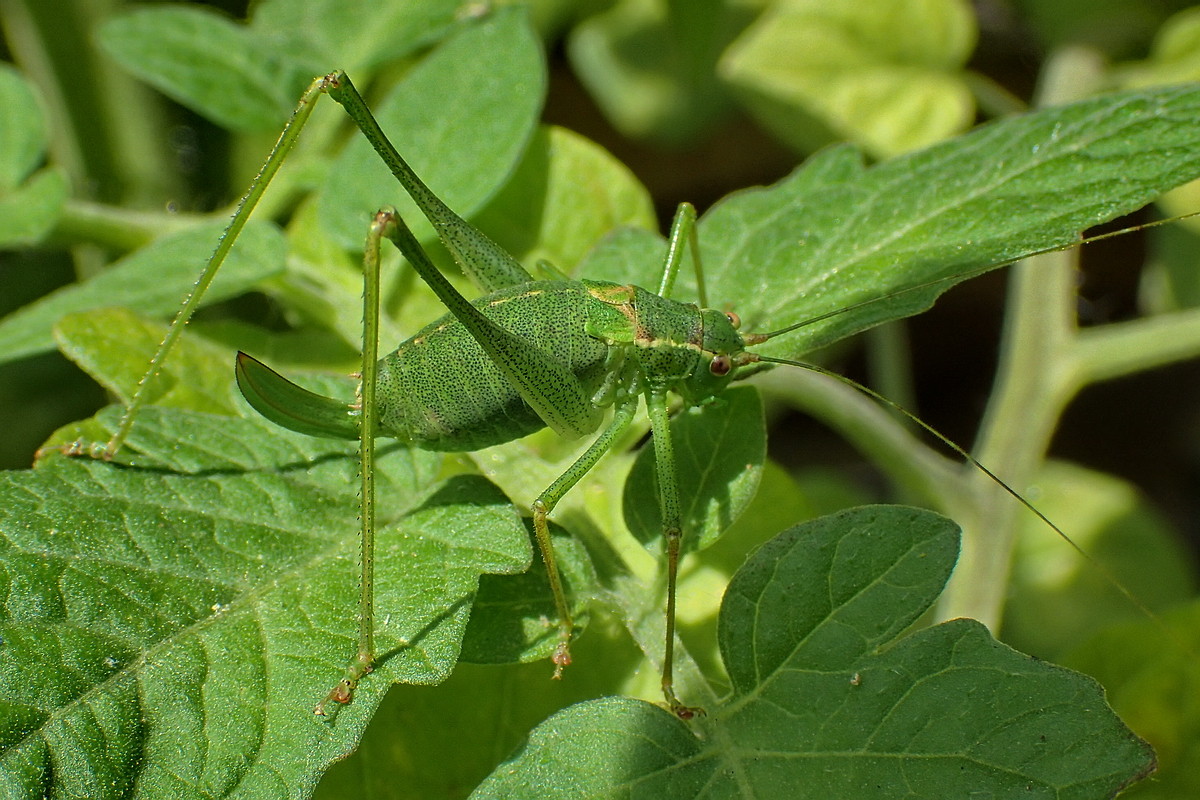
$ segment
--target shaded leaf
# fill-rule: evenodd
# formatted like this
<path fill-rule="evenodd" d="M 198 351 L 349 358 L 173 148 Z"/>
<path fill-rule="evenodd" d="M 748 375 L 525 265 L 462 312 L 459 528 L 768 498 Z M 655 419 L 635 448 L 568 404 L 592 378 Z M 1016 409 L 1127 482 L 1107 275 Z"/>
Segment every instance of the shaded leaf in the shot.
<path fill-rule="evenodd" d="M 1123 65 L 1116 70 L 1120 85 L 1131 88 L 1188 82 L 1200 79 L 1200 10 L 1192 8 L 1175 14 L 1166 21 L 1156 34 L 1149 58 L 1141 62 Z"/>
<path fill-rule="evenodd" d="M 1156 613 L 1195 594 L 1197 582 L 1196 568 L 1181 537 L 1137 487 L 1118 477 L 1064 462 L 1051 462 L 1043 466 L 1029 492 L 1036 493 L 1038 509 L 1052 520 L 1070 520 L 1071 539 L 1102 566 L 1102 570 L 1048 535 L 1039 520 L 1022 514 L 1019 539 L 1013 562 L 1010 599 L 1005 607 L 1003 637 L 1008 644 L 1054 662 L 1098 631 L 1126 618 L 1144 619 L 1144 614 L 1113 588 L 1105 573 L 1132 594 L 1144 607 Z M 1045 608 L 1054 608 L 1054 615 L 1047 616 Z"/>
<path fill-rule="evenodd" d="M 51 166 L 34 173 L 45 157 L 47 142 L 44 116 L 33 90 L 18 71 L 6 64 L 0 64 L 0 106 L 6 110 L 0 118 L 0 247 L 26 246 L 40 242 L 58 219 L 70 191 L 66 176 Z"/>
<path fill-rule="evenodd" d="M 1131 728 L 1154 746 L 1160 765 L 1154 780 L 1138 784 L 1127 796 L 1141 800 L 1174 800 L 1200 794 L 1200 667 L 1200 603 L 1194 598 L 1163 612 L 1160 619 L 1123 622 L 1109 627 L 1067 656 L 1064 663 L 1098 678 L 1107 689 L 1109 701 Z"/>
<path fill-rule="evenodd" d="M 0 353 L 6 361 L 52 349 L 51 328 L 61 317 L 74 312 L 119 305 L 143 314 L 165 316 L 175 314 L 218 242 L 225 225 L 223 221 L 198 226 L 158 238 L 150 244 L 119 260 L 90 280 L 62 288 L 11 314 L 0 322 Z M 245 229 L 204 299 L 206 305 L 243 293 L 264 279 L 283 271 L 285 243 L 277 228 L 268 223 L 252 221 Z"/>
<path fill-rule="evenodd" d="M 499 756 L 518 744 L 530 728 L 555 711 L 576 702 L 611 692 L 612 677 L 628 674 L 644 661 L 644 655 L 628 642 L 594 636 L 590 632 L 573 643 L 572 652 L 580 668 L 572 667 L 563 681 L 551 680 L 549 664 L 540 662 L 502 667 L 460 664 L 447 682 L 436 687 L 395 686 L 380 706 L 355 753 L 329 770 L 314 796 L 321 800 L 343 800 L 351 797 L 374 798 L 403 797 L 426 798 L 462 798 L 487 775 Z"/>
<path fill-rule="evenodd" d="M 269 130 L 281 126 L 298 101 L 304 82 L 297 65 L 289 61 L 286 51 L 273 49 L 243 25 L 200 7 L 168 5 L 135 10 L 107 21 L 98 30 L 99 43 L 122 67 L 176 100 L 226 128 L 243 131 Z"/>
<path fill-rule="evenodd" d="M 33 90 L 16 69 L 7 64 L 0 64 L 0 106 L 6 110 L 0 119 L 0 194 L 5 193 L 21 184 L 39 164 L 45 154 L 46 140 L 45 120 Z"/>
<path fill-rule="evenodd" d="M 1139 287 L 1138 305 L 1149 315 L 1200 306 L 1200 271 L 1196 270 L 1194 256 L 1197 251 L 1198 234 L 1196 226 L 1185 221 L 1158 229 L 1154 238 L 1153 257 L 1144 267 Z M 1188 213 L 1200 198 L 1200 184 L 1193 182 L 1171 191 L 1156 203 L 1166 214 Z"/>
<path fill-rule="evenodd" d="M 61 171 L 53 167 L 49 167 L 36 173 L 22 185 L 9 192 L 0 195 L 0 247 L 9 248 L 40 243 L 58 220 L 69 194 L 68 180 Z"/>
<path fill-rule="evenodd" d="M 614 127 L 633 138 L 647 138 L 669 146 L 681 146 L 694 141 L 730 112 L 732 104 L 726 89 L 716 74 L 716 63 L 723 50 L 749 22 L 754 10 L 725 0 L 622 0 L 603 12 L 584 19 L 570 33 L 567 52 L 576 73 Z"/>
<path fill-rule="evenodd" d="M 590 280 L 602 280 L 616 283 L 642 285 L 653 282 L 655 274 L 661 275 L 667 251 L 665 239 L 657 232 L 636 228 L 620 228 L 607 234 L 586 257 L 577 270 L 577 274 Z"/>
<path fill-rule="evenodd" d="M 674 416 L 670 426 L 676 461 L 676 470 L 686 550 L 704 549 L 730 527 L 752 500 L 757 490 L 766 454 L 766 432 L 761 400 L 756 389 L 736 386 L 724 392 L 717 401 Z M 654 448 L 649 441 L 640 451 L 625 483 L 623 499 L 625 522 L 630 531 L 655 552 L 661 552 L 663 532 Z"/>
<path fill-rule="evenodd" d="M 1152 768 L 1153 754 L 1107 709 L 1099 686 L 1084 676 L 1026 657 L 994 641 L 978 623 L 960 619 L 899 638 L 941 591 L 957 556 L 957 531 L 953 523 L 929 512 L 897 507 L 863 507 L 788 529 L 755 553 L 730 584 L 721 612 L 721 648 L 735 691 L 699 723 L 703 737 L 662 709 L 622 697 L 581 703 L 555 715 L 532 732 L 527 743 L 477 790 L 474 797 L 579 797 L 731 798 L 751 796 L 808 797 L 965 797 L 977 792 L 1026 797 L 1106 797 Z"/>
<path fill-rule="evenodd" d="M 556 617 L 556 608 L 546 571 L 540 567 L 514 575 L 491 575 L 482 577 L 476 600 L 462 645 L 461 661 L 477 664 L 512 664 L 548 659 L 559 643 L 559 628 L 553 621 Z M 596 582 L 596 577 L 585 550 L 558 525 L 551 522 L 550 526 L 557 565 L 565 583 L 577 629 L 584 630 L 588 623 L 590 593 Z M 531 518 L 525 518 L 532 547 L 536 551 Z"/>
<path fill-rule="evenodd" d="M 338 69 L 346 71 L 354 78 L 360 70 L 370 70 L 384 61 L 403 57 L 419 47 L 439 39 L 452 24 L 461 6 L 461 0 L 301 0 L 265 0 L 254 5 L 250 28 L 264 41 L 273 42 L 276 50 L 287 53 L 298 62 L 306 65 L 311 77 Z"/>
<path fill-rule="evenodd" d="M 569 273 L 602 236 L 616 227 L 631 226 L 652 230 L 657 224 L 649 193 L 630 170 L 598 145 L 566 129 L 555 126 L 540 127 L 513 176 L 497 196 L 475 217 L 474 222 L 521 262 L 531 264 L 542 258 Z"/>
<path fill-rule="evenodd" d="M 536 127 L 545 89 L 545 66 L 540 45 L 519 8 L 498 10 L 462 27 L 417 65 L 372 111 L 398 151 L 439 198 L 462 217 L 469 217 L 491 198 L 516 167 Z M 394 205 L 419 238 L 431 238 L 433 230 L 366 141 L 357 136 L 339 156 L 318 196 L 320 216 L 338 242 L 347 249 L 361 250 L 370 215 L 385 205 Z"/>

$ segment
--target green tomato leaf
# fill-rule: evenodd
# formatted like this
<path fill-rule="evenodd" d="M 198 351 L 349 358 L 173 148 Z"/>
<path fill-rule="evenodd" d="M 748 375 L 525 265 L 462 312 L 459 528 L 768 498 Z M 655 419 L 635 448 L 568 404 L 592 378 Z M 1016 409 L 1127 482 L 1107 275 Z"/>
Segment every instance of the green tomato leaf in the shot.
<path fill-rule="evenodd" d="M 1046 536 L 1045 526 L 1022 515 L 1020 535 L 1013 561 L 1010 598 L 1004 609 L 1004 641 L 1026 652 L 1056 661 L 1084 640 L 1117 621 L 1129 618 L 1145 620 L 1141 611 L 1113 589 L 1109 579 L 1116 581 L 1145 607 L 1156 613 L 1195 594 L 1198 578 L 1183 541 L 1137 487 L 1121 478 L 1064 462 L 1050 462 L 1043 467 L 1029 491 L 1035 493 L 1038 509 L 1071 533 L 1072 540 L 1100 564 L 1100 568 L 1060 545 L 1056 537 Z M 1054 615 L 1045 615 L 1045 608 L 1054 608 Z"/>
<path fill-rule="evenodd" d="M 386 61 L 403 57 L 417 49 L 440 39 L 452 25 L 462 4 L 460 0 L 265 0 L 254 5 L 250 28 L 261 40 L 274 42 L 276 51 L 287 53 L 298 62 L 306 65 L 310 78 L 340 68 L 355 78 L 362 71 L 369 71 Z"/>
<path fill-rule="evenodd" d="M 54 335 L 62 353 L 125 405 L 130 401 L 166 331 L 165 325 L 136 315 L 123 308 L 108 308 L 68 315 L 55 324 Z M 150 385 L 145 401 L 161 406 L 232 416 L 240 415 L 245 408 L 233 380 L 234 349 L 212 344 L 189 329 L 178 339 L 172 354 Z M 43 454 L 77 444 L 106 441 L 110 432 L 94 417 L 65 425 L 54 432 L 41 447 Z"/>
<path fill-rule="evenodd" d="M 124 404 L 129 402 L 167 328 L 163 324 L 147 320 L 123 308 L 109 308 L 69 315 L 59 321 L 54 331 L 60 350 Z M 242 406 L 230 392 L 234 360 L 234 350 L 211 344 L 196 336 L 183 336 L 179 341 L 171 357 L 155 379 L 153 391 L 146 401 L 158 405 L 231 415 L 236 414 Z"/>
<path fill-rule="evenodd" d="M 698 550 L 710 546 L 741 514 L 756 494 L 766 455 L 766 432 L 761 399 L 756 389 L 749 387 L 735 387 L 725 391 L 717 401 L 687 411 L 673 418 L 670 424 L 683 525 L 685 550 Z M 661 552 L 663 532 L 654 446 L 649 441 L 640 451 L 625 483 L 623 503 L 626 526 L 637 538 L 656 552 Z"/>
<path fill-rule="evenodd" d="M 1109 701 L 1130 727 L 1154 746 L 1160 764 L 1155 779 L 1138 786 L 1135 795 L 1141 800 L 1173 800 L 1200 795 L 1200 671 L 1197 666 L 1200 649 L 1200 602 L 1194 598 L 1163 612 L 1160 619 L 1122 622 L 1108 627 L 1065 658 L 1067 665 L 1098 678 L 1108 690 Z"/>
<path fill-rule="evenodd" d="M 726 88 L 716 75 L 716 63 L 725 47 L 747 26 L 754 12 L 749 7 L 721 0 L 623 0 L 604 12 L 588 17 L 573 29 L 568 40 L 568 54 L 576 73 L 606 116 L 619 131 L 632 138 L 647 138 L 668 146 L 682 146 L 697 139 L 730 111 L 732 104 Z"/>
<path fill-rule="evenodd" d="M 386 498 L 377 544 L 376 633 L 383 659 L 332 724 L 314 719 L 312 707 L 338 679 L 356 648 L 357 539 L 354 447 L 288 434 L 263 421 L 149 408 L 134 425 L 132 466 L 55 458 L 35 470 L 0 475 L 0 534 L 6 602 L 0 621 L 0 696 L 6 711 L 0 783 L 23 796 L 126 797 L 133 793 L 195 798 L 237 792 L 256 797 L 304 797 L 330 762 L 349 753 L 389 683 L 440 683 L 453 668 L 481 572 L 520 572 L 531 563 L 527 535 L 505 496 L 481 478 L 461 477 L 429 487 L 434 456 L 399 450 L 380 458 L 381 497 Z"/>
<path fill-rule="evenodd" d="M 553 716 L 532 732 L 527 743 L 483 783 L 472 797 L 577 797 L 734 798 L 750 796 L 802 798 L 857 797 L 965 797 L 982 792 L 1005 797 L 1107 797 L 1153 769 L 1150 747 L 1126 729 L 1104 702 L 1100 687 L 1085 676 L 1026 657 L 993 640 L 979 623 L 960 619 L 902 636 L 940 593 L 957 557 L 958 530 L 950 521 L 929 512 L 899 507 L 862 507 L 788 529 L 756 552 L 730 583 L 721 612 L 721 648 L 734 693 L 697 722 L 697 732 L 655 705 L 617 697 L 582 703 Z"/>
<path fill-rule="evenodd" d="M 269 586 L 243 579 L 245 599 L 219 602 L 261 619 L 280 593 L 302 583 L 307 593 L 278 613 L 271 624 L 286 628 L 292 640 L 314 625 L 335 654 L 327 661 L 320 647 L 303 645 L 304 659 L 289 651 L 279 657 L 315 671 L 334 665 L 318 682 L 280 685 L 292 709 L 267 732 L 252 727 L 211 726 L 214 748 L 234 754 L 178 792 L 194 797 L 214 781 L 244 783 L 258 796 L 306 796 L 336 750 L 297 723 L 311 719 L 311 705 L 325 693 L 353 651 L 357 538 L 354 446 L 322 442 L 282 431 L 255 416 L 245 420 L 235 416 L 245 405 L 231 400 L 232 358 L 228 352 L 185 334 L 161 380 L 159 402 L 218 410 L 227 416 L 170 413 L 156 406 L 142 410 L 121 461 L 132 461 L 131 474 L 162 477 L 176 505 L 140 489 L 148 516 L 157 505 L 170 517 L 162 535 L 198 550 L 209 513 L 217 519 L 208 527 L 218 546 L 230 547 L 256 529 L 241 519 L 253 508 L 273 549 L 254 555 L 254 541 L 235 546 L 240 553 L 266 562 Z M 498 663 L 534 658 L 552 648 L 558 631 L 545 623 L 554 610 L 541 569 L 480 587 L 478 608 L 473 594 L 482 564 L 517 573 L 530 564 L 529 534 L 495 490 L 476 478 L 457 478 L 422 504 L 441 459 L 435 454 L 381 443 L 382 459 L 376 474 L 381 525 L 377 553 L 377 635 L 382 641 L 401 636 L 389 660 L 403 681 L 435 683 L 455 664 L 459 640 L 476 660 Z M 58 333 L 85 366 L 102 365 L 97 377 L 120 393 L 128 392 L 163 333 L 122 311 L 106 310 L 65 318 Z M 276 659 L 228 634 L 219 643 L 230 651 L 213 676 L 188 675 L 168 687 L 182 696 L 211 694 L 226 672 L 251 676 L 263 668 L 277 674 Z M 555 545 L 577 608 L 591 596 L 594 577 L 581 547 L 560 538 Z M 145 723 L 169 753 L 178 747 L 162 727 L 205 724 L 202 711 L 176 701 Z M 353 727 L 337 741 L 341 753 L 351 748 L 382 690 L 376 686 L 340 712 L 334 728 Z M 167 758 L 112 771 L 113 792 L 136 783 L 152 791 L 163 782 L 147 774 L 181 769 Z M 311 390 L 352 398 L 353 382 L 299 377 Z M 12 722 L 21 738 L 44 722 L 24 706 L 13 706 Z M 97 542 L 121 541 L 129 535 L 120 525 L 94 533 Z M 284 783 L 299 781 L 300 790 L 269 786 L 262 778 L 277 768 Z M 93 440 L 102 440 L 112 428 L 113 414 L 104 414 L 105 425 L 87 431 Z M 144 569 L 147 586 L 171 585 L 151 567 Z M 542 693 L 549 684 L 550 666 L 535 664 Z M 312 569 L 287 569 L 304 552 L 312 559 Z M 390 678 L 383 665 L 361 686 Z M 192 627 L 221 632 L 221 625 L 204 619 Z M 30 773 L 21 786 L 36 786 L 45 774 Z M 61 781 L 68 781 L 94 767 L 87 762 Z M 317 501 L 333 507 L 321 516 L 311 511 Z M 287 613 L 307 622 L 285 627 Z M 156 659 L 175 664 L 169 647 Z M 181 650 L 189 639 L 186 631 L 175 636 Z M 264 637 L 261 624 L 252 632 L 256 642 Z M 197 758 L 218 756 L 196 747 Z M 190 535 L 193 517 L 202 532 Z M 71 461 L 67 467 L 101 465 Z M 177 507 L 194 512 L 181 518 Z M 92 787 L 86 795 L 106 796 Z M 284 703 L 270 697 L 259 703 Z"/>
<path fill-rule="evenodd" d="M 48 167 L 32 175 L 24 184 L 8 192 L 0 191 L 0 247 L 13 248 L 37 244 L 47 235 L 59 218 L 70 192 L 68 181 L 62 171 L 54 167 Z"/>
<path fill-rule="evenodd" d="M 0 359 L 12 360 L 53 348 L 52 326 L 66 314 L 92 309 L 120 305 L 140 313 L 165 317 L 178 311 L 181 299 L 187 295 L 227 224 L 223 221 L 199 226 L 158 238 L 148 245 L 119 260 L 90 280 L 62 288 L 13 313 L 0 322 Z M 286 244 L 278 229 L 269 223 L 251 221 L 246 227 L 202 302 L 208 304 L 241 294 L 267 278 L 283 271 Z"/>
<path fill-rule="evenodd" d="M 138 9 L 109 20 L 98 29 L 98 39 L 104 50 L 129 72 L 219 125 L 238 131 L 278 130 L 294 107 L 309 76 L 284 50 L 269 46 L 269 41 L 254 34 L 251 30 L 212 11 L 181 5 Z"/>
<path fill-rule="evenodd" d="M 479 210 L 514 172 L 536 127 L 545 91 L 545 65 L 540 45 L 520 8 L 499 9 L 460 28 L 414 68 L 373 111 L 398 151 L 439 198 L 464 219 Z M 318 196 L 319 214 L 339 244 L 349 250 L 361 250 L 371 214 L 383 206 L 395 205 L 419 239 L 432 239 L 432 228 L 363 137 L 355 137 L 336 161 Z"/>
<path fill-rule="evenodd" d="M 45 120 L 33 90 L 18 71 L 8 64 L 0 64 L 0 106 L 6 110 L 0 121 L 0 195 L 20 185 L 39 164 L 44 156 L 46 144 Z"/>
<path fill-rule="evenodd" d="M 960 138 L 865 169 L 851 168 L 844 150 L 825 155 L 772 187 L 738 192 L 713 207 L 700 222 L 699 233 L 711 303 L 738 311 L 746 331 L 776 330 L 808 321 L 804 326 L 755 350 L 791 358 L 876 324 L 922 311 L 953 284 L 1038 250 L 1068 245 L 1087 227 L 1136 209 L 1167 189 L 1200 174 L 1200 151 L 1191 121 L 1200 113 L 1200 88 L 1176 87 L 1113 95 L 990 124 Z"/>
<path fill-rule="evenodd" d="M 846 0 L 791 0 L 773 5 L 733 44 L 721 62 L 721 72 L 765 126 L 798 149 L 810 151 L 833 140 L 849 139 L 879 158 L 927 146 L 966 129 L 974 118 L 974 103 L 961 71 L 973 48 L 976 35 L 974 17 L 968 5 L 960 0 L 885 0 L 868 4 Z"/>
<path fill-rule="evenodd" d="M 555 126 L 540 127 L 513 176 L 497 196 L 476 217 L 473 222 L 521 262 L 530 265 L 543 258 L 569 274 L 602 236 L 615 227 L 628 226 L 652 229 L 657 225 L 649 193 L 630 170 L 598 145 L 566 129 Z"/>

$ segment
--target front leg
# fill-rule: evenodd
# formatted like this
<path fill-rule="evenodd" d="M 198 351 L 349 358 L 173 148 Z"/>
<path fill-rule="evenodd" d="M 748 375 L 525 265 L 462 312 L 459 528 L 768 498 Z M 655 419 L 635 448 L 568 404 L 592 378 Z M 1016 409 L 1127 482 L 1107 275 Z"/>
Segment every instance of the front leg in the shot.
<path fill-rule="evenodd" d="M 651 424 L 659 492 L 659 498 L 667 560 L 666 634 L 662 672 L 662 689 L 668 709 L 678 717 L 687 720 L 704 713 L 704 709 L 683 704 L 674 693 L 673 674 L 677 581 L 682 537 L 681 516 L 674 451 L 670 434 L 666 392 L 649 390 L 646 394 L 647 407 Z"/>

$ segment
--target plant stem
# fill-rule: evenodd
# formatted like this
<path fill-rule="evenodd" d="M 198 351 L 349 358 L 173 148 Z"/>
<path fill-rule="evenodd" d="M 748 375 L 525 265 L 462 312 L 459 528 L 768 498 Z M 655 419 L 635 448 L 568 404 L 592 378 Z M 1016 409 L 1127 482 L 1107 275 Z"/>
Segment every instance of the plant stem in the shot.
<path fill-rule="evenodd" d="M 1040 255 L 1013 267 L 997 380 L 975 451 L 976 457 L 1019 493 L 1036 481 L 1058 421 L 1075 395 L 1086 385 L 1200 355 L 1200 311 L 1186 311 L 1166 317 L 1139 320 L 1080 331 L 1077 325 L 1074 256 L 1074 251 Z M 963 556 L 938 608 L 940 618 L 975 617 L 998 633 L 1022 508 L 988 477 L 974 470 L 969 477 L 969 514 L 955 517 L 964 527 Z M 1098 67 L 1086 50 L 1063 52 L 1046 70 L 1047 102 L 1068 102 Z"/>
<path fill-rule="evenodd" d="M 213 216 L 142 211 L 83 200 L 68 200 L 56 225 L 49 237 L 51 241 L 67 245 L 84 244 L 99 245 L 119 251 L 131 251 L 146 244 L 165 233 L 190 227 L 203 219 L 227 217 L 224 212 Z"/>
<path fill-rule="evenodd" d="M 1023 492 L 1032 483 L 1043 460 L 1059 418 L 1078 387 L 1073 350 L 1075 343 L 1073 253 L 1061 252 L 1031 258 L 1013 267 L 1000 362 L 996 382 L 975 451 L 977 458 L 1016 491 Z M 1001 618 L 1020 508 L 1002 488 L 973 467 L 967 466 L 970 507 L 969 516 L 957 519 L 964 527 L 963 550 L 958 567 L 939 603 L 939 618 L 973 617 L 997 631 Z"/>
<path fill-rule="evenodd" d="M 1012 267 L 996 382 L 974 451 L 977 459 L 1017 492 L 1023 492 L 1034 481 L 1063 410 L 1081 386 L 1078 367 L 1074 251 L 1065 251 L 1030 258 Z M 973 617 L 998 633 L 1017 533 L 1019 506 L 991 478 L 968 466 L 974 474 L 968 479 L 970 515 L 956 518 L 963 527 L 963 549 L 959 564 L 937 607 L 939 618 Z M 1051 105 L 1078 99 L 1100 67 L 1087 51 L 1066 50 L 1051 60 L 1044 72 L 1039 105 Z"/>
<path fill-rule="evenodd" d="M 1078 341 L 1080 378 L 1084 383 L 1098 382 L 1200 356 L 1200 309 L 1189 309 L 1167 315 L 1113 324 L 1080 332 Z"/>
<path fill-rule="evenodd" d="M 815 417 L 836 430 L 860 451 L 883 469 L 894 480 L 948 513 L 959 505 L 956 501 L 966 488 L 954 461 L 925 446 L 906 423 L 874 400 L 848 385 L 827 376 L 793 369 L 780 369 L 754 376 L 755 383 L 777 395 L 784 397 L 789 405 Z"/>

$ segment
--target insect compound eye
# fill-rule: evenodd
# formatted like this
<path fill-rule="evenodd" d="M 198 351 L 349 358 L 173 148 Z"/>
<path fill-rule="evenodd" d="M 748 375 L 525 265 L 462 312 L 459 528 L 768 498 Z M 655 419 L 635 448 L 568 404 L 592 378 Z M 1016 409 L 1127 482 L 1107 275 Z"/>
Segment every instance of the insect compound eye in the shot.
<path fill-rule="evenodd" d="M 736 313 L 729 311 L 731 312 L 725 312 L 725 315 L 729 321 L 732 326 L 735 330 L 740 328 L 741 322 L 740 317 Z"/>
<path fill-rule="evenodd" d="M 730 357 L 726 355 L 716 355 L 710 362 L 709 368 L 712 375 L 722 377 L 729 373 L 732 367 L 732 363 Z"/>

